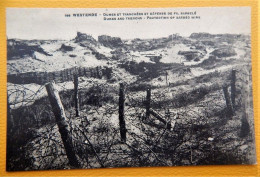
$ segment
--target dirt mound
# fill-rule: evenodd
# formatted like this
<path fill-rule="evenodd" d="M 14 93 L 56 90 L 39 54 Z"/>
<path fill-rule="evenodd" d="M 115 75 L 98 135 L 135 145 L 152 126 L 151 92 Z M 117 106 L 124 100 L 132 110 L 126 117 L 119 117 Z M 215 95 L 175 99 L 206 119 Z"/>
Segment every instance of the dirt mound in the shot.
<path fill-rule="evenodd" d="M 227 57 L 229 57 L 237 55 L 237 54 L 233 48 L 229 47 L 230 48 L 223 48 L 217 49 L 210 53 L 213 55 L 220 58 Z"/>
<path fill-rule="evenodd" d="M 19 59 L 27 57 L 34 57 L 34 52 L 38 52 L 47 56 L 51 56 L 51 55 L 44 51 L 40 46 L 40 45 L 35 44 L 31 45 L 27 44 L 27 42 L 19 41 L 14 40 L 16 39 L 9 39 L 7 43 L 7 58 L 8 60 Z"/>
<path fill-rule="evenodd" d="M 61 51 L 65 52 L 69 51 L 73 51 L 74 48 L 73 47 L 68 45 L 62 44 L 60 48 Z"/>
<path fill-rule="evenodd" d="M 201 55 L 201 53 L 197 51 L 180 51 L 179 50 L 178 55 L 184 55 L 187 61 L 188 59 L 188 61 L 195 60 L 193 61 L 198 60 L 199 60 L 199 58 Z"/>

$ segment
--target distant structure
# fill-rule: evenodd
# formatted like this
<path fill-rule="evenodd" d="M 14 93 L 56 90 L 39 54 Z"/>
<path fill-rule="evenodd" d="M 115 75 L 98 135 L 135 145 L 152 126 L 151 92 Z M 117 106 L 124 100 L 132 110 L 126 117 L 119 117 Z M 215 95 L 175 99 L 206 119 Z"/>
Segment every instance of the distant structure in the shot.
<path fill-rule="evenodd" d="M 113 37 L 106 35 L 100 35 L 102 36 L 98 36 L 98 42 L 99 42 L 105 46 L 106 47 L 113 47 L 111 48 L 115 47 L 119 47 L 123 45 L 123 43 L 121 39 L 122 38 L 117 37 Z"/>
<path fill-rule="evenodd" d="M 182 37 L 178 34 L 180 33 L 174 33 L 176 34 L 172 34 L 167 37 L 171 40 L 171 41 L 180 39 Z"/>
<path fill-rule="evenodd" d="M 87 41 L 85 40 L 95 42 L 97 41 L 90 35 L 84 33 L 78 32 L 77 31 L 77 36 L 75 38 L 75 42 L 78 42 Z"/>

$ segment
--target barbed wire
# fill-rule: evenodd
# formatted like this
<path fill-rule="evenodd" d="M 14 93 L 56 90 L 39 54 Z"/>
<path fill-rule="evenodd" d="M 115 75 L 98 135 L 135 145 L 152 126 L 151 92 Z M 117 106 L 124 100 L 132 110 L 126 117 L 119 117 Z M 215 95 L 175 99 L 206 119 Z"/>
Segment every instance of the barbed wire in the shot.
<path fill-rule="evenodd" d="M 126 124 L 127 136 L 127 142 L 121 142 L 118 125 L 118 118 L 119 84 L 104 82 L 100 79 L 79 77 L 79 90 L 80 116 L 75 118 L 74 87 L 73 81 L 69 81 L 62 83 L 57 83 L 58 88 L 62 102 L 68 117 L 68 122 L 71 128 L 71 134 L 78 157 L 82 160 L 81 165 L 87 168 L 106 167 L 116 166 L 124 159 L 128 162 L 127 166 L 171 165 L 178 164 L 182 164 L 185 159 L 191 164 L 198 163 L 191 158 L 190 154 L 193 148 L 198 147 L 197 149 L 201 151 L 209 151 L 214 145 L 206 146 L 203 142 L 208 142 L 207 138 L 213 136 L 212 132 L 205 132 L 204 129 L 208 129 L 208 126 L 214 123 L 220 124 L 222 120 L 218 120 L 214 117 L 221 115 L 226 106 L 221 84 L 201 85 L 197 87 L 191 88 L 186 87 L 183 91 L 171 91 L 171 86 L 151 89 L 151 108 L 166 121 L 163 123 L 154 116 L 146 117 L 146 93 L 146 88 L 139 90 L 134 90 L 131 84 L 124 83 L 126 87 L 125 92 L 125 105 L 124 116 Z M 11 109 L 16 109 L 27 106 L 27 114 L 33 114 L 35 120 L 42 120 L 38 127 L 46 125 L 46 131 L 36 135 L 39 136 L 24 147 L 28 150 L 34 150 L 36 154 L 27 152 L 26 159 L 31 159 L 30 166 L 36 169 L 61 168 L 69 168 L 68 161 L 66 158 L 62 142 L 59 136 L 54 135 L 54 129 L 57 134 L 58 130 L 56 125 L 49 127 L 49 121 L 50 119 L 54 120 L 54 116 L 50 112 L 51 108 L 47 96 L 44 85 L 40 85 L 37 89 L 33 89 L 24 85 L 18 85 L 14 84 L 12 88 L 8 89 L 8 97 L 9 101 L 13 97 L 9 104 L 13 106 Z M 245 89 L 243 86 L 249 81 L 244 78 L 251 76 L 246 69 L 237 75 L 237 90 Z M 34 101 L 40 98 L 39 94 L 43 94 L 41 104 Z M 242 102 L 243 97 L 238 97 L 237 102 Z M 181 151 L 183 159 L 177 156 Z M 45 153 L 39 155 L 45 147 Z M 44 164 L 54 164 L 50 166 L 44 166 Z M 43 121 L 43 117 L 50 118 Z M 34 107 L 30 108 L 33 103 Z M 170 130 L 168 125 L 171 125 Z M 56 161 L 60 163 L 53 163 Z"/>

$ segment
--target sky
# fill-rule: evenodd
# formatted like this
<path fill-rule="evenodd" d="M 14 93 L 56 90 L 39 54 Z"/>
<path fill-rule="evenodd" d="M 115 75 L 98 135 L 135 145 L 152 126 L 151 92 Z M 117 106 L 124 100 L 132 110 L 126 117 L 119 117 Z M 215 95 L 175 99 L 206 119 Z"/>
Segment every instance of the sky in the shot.
<path fill-rule="evenodd" d="M 171 34 L 178 33 L 183 36 L 188 36 L 192 33 L 197 32 L 206 32 L 214 34 L 232 33 L 233 34 L 251 34 L 251 7 L 202 7 L 200 8 L 124 8 L 119 9 L 113 8 L 109 9 L 95 8 L 88 9 L 48 8 L 7 8 L 6 10 L 7 38 L 32 39 L 73 39 L 78 31 L 84 33 L 91 34 L 95 39 L 98 36 L 103 34 L 123 38 L 121 39 L 148 38 L 166 37 Z M 196 12 L 196 15 L 191 16 L 199 16 L 200 19 L 187 19 L 176 19 L 176 15 L 169 15 L 168 17 L 174 16 L 174 19 L 147 19 L 147 16 L 152 17 L 156 15 L 149 15 L 153 12 L 167 13 L 170 12 L 178 12 L 180 17 L 181 12 Z M 129 16 L 123 16 L 122 13 L 138 13 L 148 13 L 148 15 L 142 15 L 142 20 L 104 20 L 104 15 L 113 14 L 122 14 L 118 17 L 131 17 Z M 97 13 L 97 17 L 65 17 L 65 14 L 72 14 L 74 13 Z M 158 18 L 164 15 L 157 15 Z"/>

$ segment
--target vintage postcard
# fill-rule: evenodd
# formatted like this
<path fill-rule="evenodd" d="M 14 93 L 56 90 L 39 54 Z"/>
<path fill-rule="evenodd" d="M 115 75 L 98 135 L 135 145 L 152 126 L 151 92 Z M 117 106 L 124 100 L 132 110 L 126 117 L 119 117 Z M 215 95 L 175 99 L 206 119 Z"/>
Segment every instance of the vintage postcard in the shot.
<path fill-rule="evenodd" d="M 254 129 L 251 65 L 251 7 L 198 7 L 196 8 L 95 8 L 90 9 L 34 8 L 6 8 L 8 98 L 7 117 L 7 148 L 6 171 L 44 170 L 57 169 L 131 167 L 236 164 L 256 164 Z"/>

